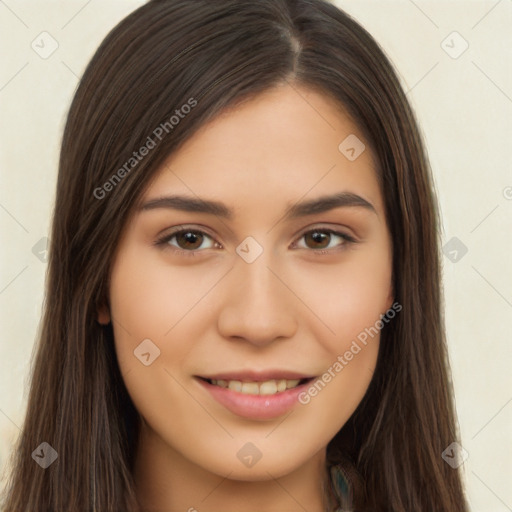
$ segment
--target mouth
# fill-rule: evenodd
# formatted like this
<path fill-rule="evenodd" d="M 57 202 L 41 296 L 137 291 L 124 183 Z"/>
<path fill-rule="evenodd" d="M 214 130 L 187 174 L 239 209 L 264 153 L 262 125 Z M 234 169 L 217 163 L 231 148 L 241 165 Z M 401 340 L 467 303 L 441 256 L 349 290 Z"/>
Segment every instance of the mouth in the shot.
<path fill-rule="evenodd" d="M 220 379 L 211 379 L 202 377 L 198 377 L 199 379 L 204 381 L 211 385 L 227 389 L 246 395 L 262 395 L 266 396 L 271 395 L 275 395 L 297 387 L 310 382 L 314 378 L 288 379 L 271 379 L 263 381 L 251 381 Z"/>
<path fill-rule="evenodd" d="M 273 420 L 287 413 L 299 403 L 299 395 L 304 392 L 311 381 L 316 378 L 285 371 L 263 372 L 265 373 L 243 372 L 205 376 L 195 376 L 197 381 L 209 397 L 236 416 L 252 420 Z"/>

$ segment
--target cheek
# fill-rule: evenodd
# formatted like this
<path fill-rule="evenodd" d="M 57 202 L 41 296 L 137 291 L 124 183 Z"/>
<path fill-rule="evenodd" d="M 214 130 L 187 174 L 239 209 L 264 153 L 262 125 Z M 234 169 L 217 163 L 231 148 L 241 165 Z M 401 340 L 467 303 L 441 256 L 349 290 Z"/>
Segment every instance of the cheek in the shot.
<path fill-rule="evenodd" d="M 195 313 L 194 309 L 219 278 L 216 269 L 201 275 L 192 267 L 166 266 L 157 258 L 150 258 L 141 251 L 124 251 L 123 257 L 114 266 L 111 278 L 110 295 L 110 303 L 116 342 L 119 350 L 134 349 L 142 340 L 149 338 L 162 347 L 167 343 L 172 331 L 175 327 Z M 173 350 L 179 351 L 181 346 L 173 343 Z"/>
<path fill-rule="evenodd" d="M 143 264 L 144 259 L 125 250 L 122 257 L 117 261 L 113 268 L 110 284 L 110 306 L 115 348 L 119 365 L 128 390 L 137 405 L 137 394 L 151 396 L 149 385 L 160 373 L 156 370 L 161 366 L 162 358 L 164 333 L 172 327 L 173 319 L 176 315 L 172 308 L 176 301 L 172 301 L 165 295 L 172 295 L 172 291 L 166 287 L 162 279 L 156 279 L 154 266 Z"/>
<path fill-rule="evenodd" d="M 183 268 L 165 268 L 138 251 L 128 248 L 114 266 L 111 277 L 110 294 L 110 304 L 116 353 L 125 385 L 136 408 L 149 424 L 159 424 L 169 404 L 175 404 L 182 410 L 188 410 L 198 415 L 201 411 L 194 411 L 194 402 L 185 398 L 176 370 L 189 355 L 191 345 L 187 337 L 178 335 L 182 324 L 190 327 L 187 314 L 198 301 L 207 284 L 191 280 Z M 175 421 L 164 427 L 178 438 L 186 433 L 183 422 Z M 189 336 L 194 336 L 194 332 L 188 332 Z M 195 286 L 187 286 L 192 281 Z"/>
<path fill-rule="evenodd" d="M 301 419 L 302 426 L 310 432 L 317 431 L 321 433 L 324 444 L 329 442 L 350 418 L 364 397 L 373 376 L 379 345 L 378 335 L 370 344 L 352 357 L 350 361 L 343 354 L 325 369 L 324 373 L 311 383 L 309 387 L 299 397 L 300 406 L 297 417 Z"/>
<path fill-rule="evenodd" d="M 204 309 L 205 297 L 226 270 L 210 268 L 208 272 L 199 273 L 194 267 L 164 265 L 159 258 L 149 257 L 144 251 L 126 247 L 113 268 L 110 287 L 110 304 L 114 335 L 114 343 L 119 366 L 128 391 L 138 410 L 148 419 L 161 409 L 162 403 L 157 402 L 164 397 L 167 403 L 182 403 L 183 391 L 178 382 L 173 379 L 188 362 L 197 346 L 190 341 L 200 339 L 205 327 L 214 321 Z"/>
<path fill-rule="evenodd" d="M 300 398 L 305 422 L 314 419 L 314 425 L 324 425 L 329 440 L 338 431 L 354 412 L 364 396 L 372 379 L 378 356 L 382 323 L 379 318 L 387 311 L 391 277 L 389 268 L 385 264 L 370 266 L 362 265 L 343 268 L 339 267 L 322 288 L 308 294 L 308 298 L 311 309 L 317 311 L 323 322 L 309 322 L 310 327 L 315 330 L 313 336 L 322 347 L 324 366 L 318 378 L 314 380 Z"/>
<path fill-rule="evenodd" d="M 370 251 L 354 251 L 347 260 L 347 264 L 319 266 L 313 269 L 301 269 L 299 285 L 296 289 L 298 294 L 321 321 L 309 322 L 310 327 L 315 329 L 314 338 L 321 342 L 325 350 L 334 357 L 345 352 L 358 337 L 363 338 L 370 328 L 373 334 L 372 338 L 378 338 L 373 329 L 390 305 L 391 277 L 391 261 L 381 249 L 378 253 L 380 257 Z"/>

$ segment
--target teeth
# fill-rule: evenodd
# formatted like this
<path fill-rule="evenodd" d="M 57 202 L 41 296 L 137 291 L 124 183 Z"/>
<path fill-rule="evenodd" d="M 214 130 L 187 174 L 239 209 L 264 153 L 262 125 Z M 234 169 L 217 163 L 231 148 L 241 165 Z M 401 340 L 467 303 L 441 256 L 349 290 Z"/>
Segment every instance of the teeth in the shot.
<path fill-rule="evenodd" d="M 264 395 L 271 395 L 277 393 L 277 385 L 276 381 L 267 381 L 259 385 L 259 394 Z"/>
<path fill-rule="evenodd" d="M 249 383 L 243 382 L 241 388 L 241 392 L 244 394 L 259 394 L 259 387 L 258 383 L 254 382 L 247 382 Z"/>
<path fill-rule="evenodd" d="M 242 390 L 242 383 L 239 381 L 229 381 L 228 385 L 227 387 L 232 390 L 235 391 L 241 392 Z M 214 380 L 213 382 L 215 382 Z"/>
<path fill-rule="evenodd" d="M 287 389 L 293 388 L 297 386 L 299 384 L 300 380 L 301 379 L 296 379 L 294 380 L 286 380 L 286 383 Z"/>
<path fill-rule="evenodd" d="M 272 395 L 296 387 L 299 383 L 301 379 L 289 379 L 272 380 L 261 382 L 244 382 L 233 380 L 228 381 L 218 379 L 220 380 L 211 380 L 212 384 L 238 392 L 251 395 Z"/>

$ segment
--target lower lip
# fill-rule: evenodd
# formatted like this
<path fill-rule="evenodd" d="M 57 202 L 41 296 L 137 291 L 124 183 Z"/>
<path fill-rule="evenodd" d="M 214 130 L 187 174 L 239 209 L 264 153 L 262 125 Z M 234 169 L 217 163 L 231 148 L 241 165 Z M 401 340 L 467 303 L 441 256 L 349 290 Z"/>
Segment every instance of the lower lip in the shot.
<path fill-rule="evenodd" d="M 308 381 L 294 388 L 271 395 L 253 395 L 245 394 L 215 385 L 209 383 L 201 379 L 197 379 L 202 386 L 222 405 L 234 414 L 245 418 L 257 420 L 266 420 L 276 418 L 290 411 L 298 403 L 298 395 L 307 388 L 310 382 Z"/>

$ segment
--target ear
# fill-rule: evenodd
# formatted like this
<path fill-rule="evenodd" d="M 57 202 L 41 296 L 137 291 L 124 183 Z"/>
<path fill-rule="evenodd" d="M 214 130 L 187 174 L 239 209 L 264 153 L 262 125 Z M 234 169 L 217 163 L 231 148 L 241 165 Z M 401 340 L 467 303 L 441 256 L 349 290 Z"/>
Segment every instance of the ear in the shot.
<path fill-rule="evenodd" d="M 105 303 L 103 304 L 97 308 L 97 321 L 102 325 L 107 325 L 110 323 L 111 319 L 110 312 L 108 307 Z"/>

